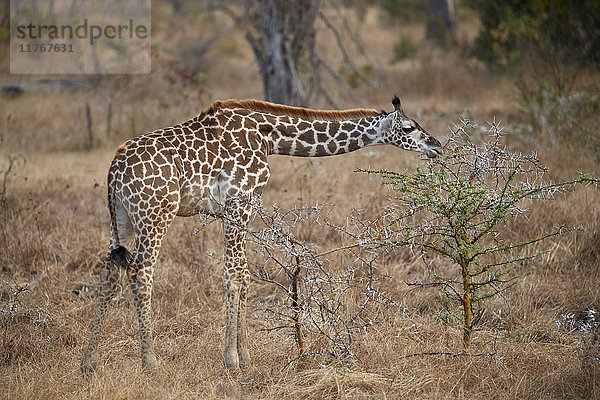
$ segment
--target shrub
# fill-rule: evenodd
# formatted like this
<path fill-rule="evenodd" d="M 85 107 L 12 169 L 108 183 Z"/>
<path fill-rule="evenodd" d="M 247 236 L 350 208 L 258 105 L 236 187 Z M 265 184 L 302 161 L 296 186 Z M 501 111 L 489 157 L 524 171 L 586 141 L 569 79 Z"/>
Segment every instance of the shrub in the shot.
<path fill-rule="evenodd" d="M 436 284 L 462 311 L 463 343 L 469 347 L 474 326 L 474 319 L 484 301 L 497 295 L 507 288 L 512 278 L 512 265 L 536 257 L 523 251 L 528 246 L 554 236 L 563 234 L 571 230 L 561 226 L 540 236 L 515 241 L 501 232 L 509 219 L 527 213 L 527 205 L 533 201 L 548 199 L 571 190 L 578 184 L 597 184 L 598 180 L 582 174 L 568 182 L 551 183 L 546 180 L 548 169 L 541 165 L 535 153 L 524 155 L 513 152 L 501 144 L 502 129 L 496 122 L 491 124 L 480 145 L 468 140 L 480 127 L 468 121 L 463 121 L 462 125 L 455 128 L 446 146 L 444 155 L 411 173 L 402 173 L 382 170 L 365 172 L 382 176 L 392 191 L 386 214 L 377 220 L 364 224 L 366 228 L 362 234 L 363 246 L 373 248 L 391 248 L 405 246 L 440 255 L 456 267 L 452 275 L 436 277 Z M 456 313 L 449 307 L 446 321 L 457 320 Z"/>

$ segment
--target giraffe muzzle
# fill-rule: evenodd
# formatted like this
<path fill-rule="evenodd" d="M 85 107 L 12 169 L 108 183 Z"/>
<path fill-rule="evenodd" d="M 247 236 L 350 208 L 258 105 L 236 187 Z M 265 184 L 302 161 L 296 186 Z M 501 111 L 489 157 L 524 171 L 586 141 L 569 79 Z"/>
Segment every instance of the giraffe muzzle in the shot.
<path fill-rule="evenodd" d="M 421 149 L 421 150 L 427 157 L 432 159 L 437 157 L 443 154 L 443 148 L 440 142 L 436 139 L 430 136 L 425 142 Z"/>

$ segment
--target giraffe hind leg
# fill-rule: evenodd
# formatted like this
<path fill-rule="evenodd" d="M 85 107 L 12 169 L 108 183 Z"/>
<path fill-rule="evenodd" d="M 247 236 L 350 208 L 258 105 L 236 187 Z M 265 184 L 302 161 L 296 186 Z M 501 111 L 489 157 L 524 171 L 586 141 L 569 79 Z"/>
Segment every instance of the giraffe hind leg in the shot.
<path fill-rule="evenodd" d="M 158 368 L 158 362 L 153 349 L 153 340 L 151 318 L 151 303 L 152 291 L 153 267 L 146 266 L 130 270 L 129 275 L 130 286 L 132 290 L 136 309 L 137 310 L 139 326 L 141 346 L 141 364 L 143 369 L 152 370 Z"/>
<path fill-rule="evenodd" d="M 142 368 L 149 370 L 157 369 L 158 363 L 153 348 L 153 336 L 151 318 L 151 306 L 154 268 L 160 251 L 162 240 L 175 216 L 174 212 L 158 216 L 153 214 L 156 219 L 148 218 L 145 222 L 146 233 L 136 235 L 134 249 L 128 274 L 138 316 L 141 346 Z"/>
<path fill-rule="evenodd" d="M 98 302 L 97 309 L 90 339 L 88 345 L 81 363 L 82 372 L 87 375 L 93 372 L 97 367 L 96 355 L 97 343 L 97 337 L 107 309 L 109 303 L 115 294 L 120 277 L 120 269 L 118 265 L 114 264 L 111 251 L 104 260 L 102 269 L 100 271 L 100 288 L 98 296 Z"/>
<path fill-rule="evenodd" d="M 109 303 L 116 291 L 118 283 L 120 279 L 120 268 L 128 269 L 131 265 L 133 260 L 131 253 L 124 247 L 119 245 L 119 237 L 122 243 L 128 243 L 133 234 L 133 228 L 132 223 L 125 209 L 120 201 L 113 199 L 113 209 L 111 209 L 111 241 L 109 247 L 109 252 L 104 260 L 100 272 L 100 286 L 97 309 L 92 329 L 90 340 L 81 363 L 81 368 L 84 374 L 89 374 L 93 372 L 97 364 L 95 355 L 97 346 L 97 337 L 100 329 Z"/>

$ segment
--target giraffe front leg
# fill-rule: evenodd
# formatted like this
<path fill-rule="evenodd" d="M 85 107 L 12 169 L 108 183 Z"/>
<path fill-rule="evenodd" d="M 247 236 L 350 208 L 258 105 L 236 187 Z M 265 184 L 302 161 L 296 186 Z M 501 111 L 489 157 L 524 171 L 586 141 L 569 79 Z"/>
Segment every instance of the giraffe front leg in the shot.
<path fill-rule="evenodd" d="M 238 314 L 237 351 L 238 349 L 239 363 L 239 367 L 245 367 L 250 365 L 250 357 L 247 340 L 247 329 L 246 306 L 249 283 L 250 279 L 247 265 L 244 265 L 243 275 L 240 290 Z"/>
<path fill-rule="evenodd" d="M 230 280 L 225 279 L 226 299 L 226 327 L 225 340 L 224 363 L 227 368 L 238 368 L 239 366 L 238 348 L 237 344 L 238 336 L 238 316 L 240 292 L 239 287 Z"/>
<path fill-rule="evenodd" d="M 153 274 L 153 267 L 145 267 L 140 269 L 130 275 L 131 286 L 134 297 L 135 305 L 138 314 L 141 344 L 141 363 L 143 369 L 152 370 L 158 367 L 157 359 L 153 350 L 153 346 L 151 320 L 151 305 Z"/>
<path fill-rule="evenodd" d="M 224 283 L 227 297 L 226 308 L 225 367 L 234 368 L 248 365 L 250 360 L 247 343 L 246 310 L 246 302 L 250 277 L 246 260 L 245 229 L 251 215 L 251 210 L 247 199 L 229 201 L 226 206 L 226 214 L 229 218 L 223 220 L 224 225 L 225 253 Z"/>
<path fill-rule="evenodd" d="M 92 373 L 97 367 L 96 355 L 97 343 L 97 336 L 109 303 L 112 298 L 115 294 L 120 275 L 120 270 L 118 266 L 113 265 L 109 256 L 105 259 L 103 268 L 100 271 L 100 287 L 98 297 L 98 304 L 90 339 L 81 363 L 81 370 L 86 375 Z"/>

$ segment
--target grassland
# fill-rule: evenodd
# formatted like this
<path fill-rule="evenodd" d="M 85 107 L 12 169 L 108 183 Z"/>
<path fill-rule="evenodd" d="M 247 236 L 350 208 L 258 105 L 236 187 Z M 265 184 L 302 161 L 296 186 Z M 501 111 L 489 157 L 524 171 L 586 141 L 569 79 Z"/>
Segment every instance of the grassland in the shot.
<path fill-rule="evenodd" d="M 221 281 L 222 229 L 215 223 L 200 231 L 196 218 L 177 219 L 166 236 L 155 275 L 153 304 L 156 353 L 161 361 L 159 370 L 151 374 L 140 369 L 137 320 L 128 288 L 112 302 L 102 333 L 99 350 L 100 368 L 93 378 L 83 378 L 78 367 L 91 330 L 100 258 L 104 257 L 109 238 L 105 175 L 116 147 L 128 137 L 190 118 L 216 99 L 262 97 L 258 72 L 242 34 L 234 26 L 200 60 L 193 57 L 194 44 L 206 39 L 227 19 L 175 15 L 167 6 L 154 8 L 153 44 L 157 48 L 151 76 L 109 76 L 86 91 L 30 91 L 16 97 L 0 97 L 0 182 L 3 196 L 0 217 L 0 397 L 8 399 L 263 398 L 575 398 L 600 398 L 600 341 L 598 327 L 588 310 L 600 312 L 600 207 L 598 191 L 588 187 L 549 202 L 534 203 L 527 217 L 510 222 L 505 228 L 514 241 L 547 231 L 556 225 L 581 226 L 581 231 L 548 240 L 530 250 L 547 252 L 514 268 L 515 283 L 504 295 L 489 301 L 468 355 L 460 344 L 460 326 L 445 324 L 436 313 L 446 301 L 436 288 L 415 290 L 406 283 L 430 278 L 433 263 L 440 270 L 451 268 L 439 259 L 426 264 L 406 250 L 380 260 L 379 271 L 387 276 L 382 289 L 402 307 L 387 311 L 381 321 L 356 335 L 354 366 L 313 358 L 290 364 L 298 352 L 290 331 L 265 331 L 259 302 L 272 294 L 272 288 L 255 279 L 249 300 L 250 348 L 253 365 L 240 371 L 223 368 L 224 298 Z M 370 10 L 360 22 L 348 12 L 368 48 L 377 86 L 359 85 L 355 100 L 330 83 L 335 98 L 348 107 L 391 108 L 389 101 L 395 93 L 402 96 L 405 111 L 441 140 L 465 109 L 478 121 L 501 119 L 508 127 L 528 120 L 518 109 L 519 95 L 510 76 L 493 74 L 457 52 L 422 47 L 414 57 L 391 64 L 394 43 L 401 34 L 420 40 L 424 34 L 422 26 L 386 24 L 375 10 Z M 380 146 L 343 156 L 315 160 L 280 157 L 271 158 L 272 179 L 263 197 L 265 205 L 276 204 L 284 208 L 328 202 L 332 219 L 341 225 L 353 208 L 377 216 L 389 193 L 380 181 L 353 172 L 358 166 L 411 171 L 419 161 L 418 155 Z M 508 145 L 519 151 L 537 151 L 555 179 L 566 179 L 581 170 L 598 175 L 597 109 L 584 123 L 596 133 L 585 139 L 563 130 L 552 138 L 535 129 L 530 133 L 509 133 Z M 324 251 L 340 245 L 339 237 L 321 227 L 298 234 Z M 335 66 L 337 56 L 326 30 L 320 26 L 319 45 Z M 37 78 L 9 75 L 5 44 L 0 69 L 2 82 L 31 81 Z M 597 94 L 599 76 L 582 74 L 580 87 Z M 477 24 L 469 21 L 459 32 L 468 41 Z M 91 109 L 93 142 L 89 143 L 85 105 Z M 183 28 L 175 35 L 164 27 L 177 20 Z M 328 264 L 335 270 L 345 258 L 332 256 Z M 180 70 L 202 77 L 195 82 L 182 78 Z M 592 324 L 592 331 L 582 332 L 585 321 Z M 332 22 L 342 24 L 332 11 Z"/>

